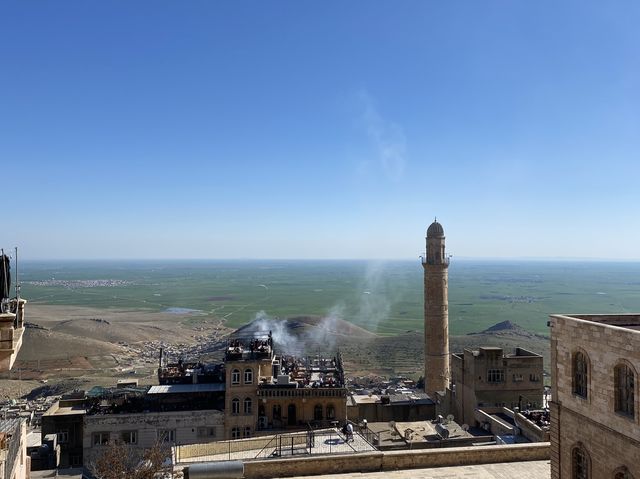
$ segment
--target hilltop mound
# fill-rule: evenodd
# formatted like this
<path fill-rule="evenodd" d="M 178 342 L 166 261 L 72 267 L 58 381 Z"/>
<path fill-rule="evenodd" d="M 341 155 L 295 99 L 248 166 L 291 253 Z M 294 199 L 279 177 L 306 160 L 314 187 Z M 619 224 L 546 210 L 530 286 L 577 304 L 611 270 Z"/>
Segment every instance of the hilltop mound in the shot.
<path fill-rule="evenodd" d="M 235 334 L 241 336 L 250 336 L 259 333 L 265 333 L 271 330 L 274 334 L 283 333 L 298 337 L 304 336 L 312 339 L 316 335 L 320 337 L 328 335 L 333 336 L 345 336 L 357 339 L 364 339 L 377 337 L 375 334 L 360 327 L 341 319 L 333 317 L 309 316 L 298 316 L 296 317 L 281 319 L 257 319 L 243 326 L 236 330 Z"/>
<path fill-rule="evenodd" d="M 160 328 L 152 324 L 137 324 L 133 323 L 125 324 L 123 322 L 115 323 L 99 318 L 83 318 L 81 319 L 71 319 L 62 321 L 57 324 L 49 327 L 53 331 L 83 338 L 88 338 L 115 343 L 122 341 L 133 343 L 160 336 L 165 332 Z"/>
<path fill-rule="evenodd" d="M 116 344 L 111 343 L 86 337 L 80 337 L 39 327 L 29 327 L 25 329 L 22 347 L 17 358 L 18 361 L 28 361 L 52 359 L 66 358 L 80 356 L 87 356 L 107 355 L 122 352 L 122 348 Z"/>

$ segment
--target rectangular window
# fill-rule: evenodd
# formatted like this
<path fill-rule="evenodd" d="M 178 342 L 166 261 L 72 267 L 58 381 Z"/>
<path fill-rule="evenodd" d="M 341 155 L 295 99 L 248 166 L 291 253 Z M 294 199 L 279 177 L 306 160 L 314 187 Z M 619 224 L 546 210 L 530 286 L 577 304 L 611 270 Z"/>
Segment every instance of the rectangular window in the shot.
<path fill-rule="evenodd" d="M 530 374 L 530 382 L 539 382 L 540 380 L 540 376 L 536 374 Z"/>
<path fill-rule="evenodd" d="M 216 428 L 214 427 L 209 426 L 207 427 L 198 427 L 197 433 L 198 437 L 205 438 L 212 438 L 216 436 Z"/>
<path fill-rule="evenodd" d="M 513 377 L 513 382 L 522 382 L 523 380 L 523 375 L 521 374 L 514 374 Z"/>
<path fill-rule="evenodd" d="M 92 434 L 92 444 L 95 446 L 104 445 L 108 444 L 110 436 L 109 432 L 97 432 Z"/>
<path fill-rule="evenodd" d="M 487 382 L 492 383 L 500 383 L 504 382 L 504 370 L 502 369 L 489 369 L 487 372 Z"/>
<path fill-rule="evenodd" d="M 175 443 L 176 435 L 176 433 L 174 429 L 159 429 L 157 435 L 159 441 L 165 443 Z"/>
<path fill-rule="evenodd" d="M 62 430 L 57 433 L 57 440 L 59 444 L 64 444 L 68 443 L 69 437 L 69 435 L 68 430 Z"/>
<path fill-rule="evenodd" d="M 137 444 L 137 431 L 123 431 L 121 435 L 121 438 L 124 444 Z"/>

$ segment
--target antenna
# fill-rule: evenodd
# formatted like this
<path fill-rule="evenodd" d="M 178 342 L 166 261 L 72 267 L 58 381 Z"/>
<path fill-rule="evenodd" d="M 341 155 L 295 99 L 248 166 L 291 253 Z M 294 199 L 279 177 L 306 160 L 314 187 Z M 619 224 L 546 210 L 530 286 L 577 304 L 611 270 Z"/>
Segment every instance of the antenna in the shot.
<path fill-rule="evenodd" d="M 16 245 L 15 250 L 15 288 L 17 304 L 16 305 L 16 311 L 17 311 L 19 307 L 20 289 L 19 283 L 18 266 L 18 248 Z"/>

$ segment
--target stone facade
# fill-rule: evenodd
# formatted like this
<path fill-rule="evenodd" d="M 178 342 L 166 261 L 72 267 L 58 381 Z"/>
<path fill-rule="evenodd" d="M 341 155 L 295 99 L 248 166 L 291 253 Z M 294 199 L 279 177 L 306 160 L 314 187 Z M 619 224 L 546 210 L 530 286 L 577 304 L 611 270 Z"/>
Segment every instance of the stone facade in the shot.
<path fill-rule="evenodd" d="M 27 441 L 26 436 L 26 420 L 22 419 L 12 419 L 8 420 L 0 420 L 0 478 L 7 479 L 29 479 L 30 459 L 26 454 Z"/>
<path fill-rule="evenodd" d="M 553 400 L 551 404 L 551 470 L 553 479 L 578 477 L 624 479 L 631 477 L 640 478 L 640 409 L 638 388 L 640 365 L 640 315 L 554 315 L 550 316 L 551 336 L 551 357 L 553 385 Z M 628 381 L 622 381 L 619 372 L 626 372 Z"/>
<path fill-rule="evenodd" d="M 150 449 L 156 444 L 181 445 L 204 443 L 221 440 L 224 436 L 224 412 L 216 410 L 203 410 L 199 411 L 149 412 L 126 414 L 86 415 L 84 419 L 83 442 L 83 455 L 85 464 L 89 465 L 104 451 L 104 447 L 111 441 L 121 441 L 135 448 Z"/>
<path fill-rule="evenodd" d="M 62 399 L 52 405 L 42 416 L 41 435 L 43 444 L 46 440 L 46 436 L 51 435 L 55 435 L 60 449 L 59 466 L 63 468 L 76 467 L 83 465 L 83 422 L 86 411 L 84 403 L 84 396 L 77 398 Z"/>
<path fill-rule="evenodd" d="M 11 369 L 22 345 L 22 341 L 24 330 L 24 309 L 27 301 L 23 299 L 16 300 L 15 298 L 9 301 L 9 310 L 0 314 L 0 371 L 7 371 Z"/>
<path fill-rule="evenodd" d="M 453 404 L 453 410 L 457 422 L 473 425 L 475 421 L 475 410 L 484 407 L 500 407 L 505 406 L 511 409 L 529 404 L 534 408 L 542 406 L 544 388 L 543 381 L 543 357 L 537 354 L 518 347 L 513 353 L 505 354 L 500 347 L 481 347 L 476 350 L 466 349 L 461 353 L 452 355 L 452 388 L 450 392 Z"/>
<path fill-rule="evenodd" d="M 332 358 L 312 357 L 300 358 L 274 354 L 271 336 L 263 338 L 234 338 L 230 340 L 225 355 L 226 381 L 225 410 L 225 439 L 247 438 L 259 434 L 271 434 L 277 430 L 298 429 L 314 426 L 324 426 L 346 421 L 347 390 L 344 384 L 344 374 L 340 354 Z"/>
<path fill-rule="evenodd" d="M 450 372 L 448 324 L 448 273 L 449 259 L 446 255 L 444 230 L 438 222 L 434 221 L 427 230 L 426 245 L 426 253 L 422 260 L 424 271 L 424 307 L 425 361 L 425 392 L 435 399 L 436 393 L 445 391 L 449 384 Z"/>

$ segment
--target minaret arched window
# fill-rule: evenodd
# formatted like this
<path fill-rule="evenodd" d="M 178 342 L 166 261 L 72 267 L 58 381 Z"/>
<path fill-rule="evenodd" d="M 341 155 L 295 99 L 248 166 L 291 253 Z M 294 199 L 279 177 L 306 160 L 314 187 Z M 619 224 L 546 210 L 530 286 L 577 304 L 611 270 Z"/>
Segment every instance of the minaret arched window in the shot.
<path fill-rule="evenodd" d="M 571 456 L 571 479 L 590 479 L 590 459 L 588 454 L 582 445 L 578 444 L 572 449 Z"/>
<path fill-rule="evenodd" d="M 628 416 L 632 418 L 635 416 L 635 374 L 632 368 L 627 365 L 628 364 L 620 363 L 614 369 L 615 404 L 615 412 Z"/>
<path fill-rule="evenodd" d="M 572 363 L 573 385 L 573 392 L 574 394 L 583 398 L 587 398 L 588 384 L 588 361 L 585 353 L 579 351 L 574 354 Z"/>

